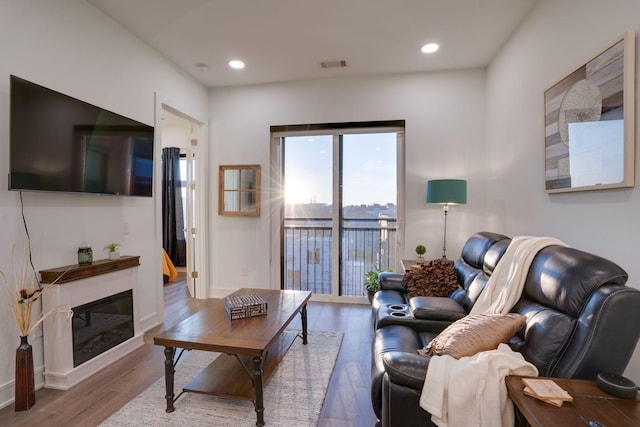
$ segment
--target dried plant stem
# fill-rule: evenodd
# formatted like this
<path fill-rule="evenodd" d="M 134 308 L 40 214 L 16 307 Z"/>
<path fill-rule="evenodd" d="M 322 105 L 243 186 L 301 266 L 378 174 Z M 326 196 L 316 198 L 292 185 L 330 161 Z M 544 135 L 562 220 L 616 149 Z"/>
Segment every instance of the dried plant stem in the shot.
<path fill-rule="evenodd" d="M 45 288 L 40 288 L 37 283 L 34 274 L 30 275 L 28 255 L 25 249 L 22 267 L 19 274 L 16 268 L 13 269 L 13 285 L 11 285 L 2 271 L 0 271 L 0 277 L 2 281 L 2 295 L 5 302 L 9 308 L 19 329 L 20 336 L 26 336 L 31 332 L 50 315 L 56 313 L 67 313 L 67 320 L 70 320 L 73 312 L 68 306 L 62 305 L 53 308 L 46 312 L 41 314 L 36 322 L 31 325 L 32 310 L 33 304 L 41 295 L 49 287 L 57 282 L 66 274 L 68 270 L 64 272 Z"/>

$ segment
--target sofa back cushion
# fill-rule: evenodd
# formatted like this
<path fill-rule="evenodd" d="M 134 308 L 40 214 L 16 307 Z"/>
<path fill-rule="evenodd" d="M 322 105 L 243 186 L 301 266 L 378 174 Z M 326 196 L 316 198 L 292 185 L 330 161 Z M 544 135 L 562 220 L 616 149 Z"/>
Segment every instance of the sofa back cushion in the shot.
<path fill-rule="evenodd" d="M 521 298 L 512 311 L 524 315 L 527 320 L 523 332 L 511 342 L 512 348 L 522 353 L 525 358 L 537 367 L 541 376 L 550 376 L 559 374 L 555 370 L 570 348 L 576 360 L 588 352 L 589 343 L 585 340 L 575 342 L 578 323 L 587 328 L 593 327 L 597 320 L 594 316 L 581 316 L 586 306 L 592 301 L 592 297 L 602 286 L 623 285 L 627 279 L 627 273 L 614 263 L 598 256 L 569 247 L 557 246 L 550 246 L 541 250 L 536 256 L 529 270 Z M 578 348 L 584 346 L 584 352 Z"/>
<path fill-rule="evenodd" d="M 498 262 L 502 257 L 506 251 L 508 246 L 511 242 L 511 238 L 505 238 L 498 241 L 494 244 L 486 251 L 483 262 L 483 271 L 488 277 L 492 274 Z"/>
<path fill-rule="evenodd" d="M 614 263 L 601 257 L 569 247 L 555 246 L 550 246 L 541 250 L 535 257 L 528 274 L 523 293 L 523 297 L 540 304 L 577 318 L 593 293 L 600 287 L 606 284 L 624 285 L 628 278 L 627 272 Z"/>
<path fill-rule="evenodd" d="M 479 232 L 469 238 L 463 248 L 460 259 L 458 259 L 454 265 L 454 269 L 461 289 L 450 296 L 463 307 L 467 312 L 470 311 L 483 289 L 487 281 L 493 270 L 504 253 L 511 240 L 511 239 L 501 234 L 488 232 Z"/>
<path fill-rule="evenodd" d="M 480 274 L 483 270 L 486 255 L 490 248 L 498 242 L 506 239 L 508 241 L 508 237 L 501 234 L 489 232 L 477 232 L 468 239 L 463 247 L 460 258 L 455 262 L 454 267 L 456 274 L 458 283 L 462 288 L 466 289 L 473 280 L 476 275 Z"/>

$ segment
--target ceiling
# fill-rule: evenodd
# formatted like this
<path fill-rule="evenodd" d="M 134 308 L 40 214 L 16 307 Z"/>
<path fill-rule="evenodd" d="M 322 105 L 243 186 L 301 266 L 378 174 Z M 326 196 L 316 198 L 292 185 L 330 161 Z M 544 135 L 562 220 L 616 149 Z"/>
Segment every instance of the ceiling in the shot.
<path fill-rule="evenodd" d="M 417 72 L 486 67 L 527 14 L 536 0 L 87 0 L 207 87 L 241 85 L 335 77 Z M 427 42 L 436 42 L 441 46 L 438 52 L 428 55 L 421 53 L 420 47 Z M 342 68 L 321 68 L 320 61 L 346 61 L 347 66 Z M 241 59 L 247 64 L 243 70 L 232 70 L 227 63 L 233 59 Z"/>

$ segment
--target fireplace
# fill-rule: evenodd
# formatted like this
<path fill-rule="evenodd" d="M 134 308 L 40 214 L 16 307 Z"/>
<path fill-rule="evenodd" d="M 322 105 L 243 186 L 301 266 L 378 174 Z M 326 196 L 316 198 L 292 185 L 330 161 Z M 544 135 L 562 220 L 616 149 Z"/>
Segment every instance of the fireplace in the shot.
<path fill-rule="evenodd" d="M 73 340 L 73 363 L 75 367 L 112 348 L 134 336 L 133 313 L 133 294 L 131 289 L 120 293 L 85 304 L 73 308 L 72 334 Z"/>
<path fill-rule="evenodd" d="M 51 283 L 63 273 L 62 279 L 56 281 L 49 292 L 45 292 L 42 299 L 43 311 L 49 311 L 61 305 L 72 307 L 74 312 L 71 322 L 61 312 L 47 317 L 43 323 L 44 351 L 44 371 L 45 387 L 66 390 L 124 356 L 144 344 L 137 307 L 139 299 L 137 291 L 139 256 L 122 256 L 117 260 L 99 260 L 87 265 L 75 265 L 40 271 L 43 283 Z"/>

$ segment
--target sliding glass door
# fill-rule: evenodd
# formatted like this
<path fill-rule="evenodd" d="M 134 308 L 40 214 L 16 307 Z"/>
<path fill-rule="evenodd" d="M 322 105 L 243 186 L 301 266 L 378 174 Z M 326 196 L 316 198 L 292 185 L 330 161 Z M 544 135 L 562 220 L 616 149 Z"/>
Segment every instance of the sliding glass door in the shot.
<path fill-rule="evenodd" d="M 377 268 L 384 270 L 395 267 L 398 250 L 398 151 L 402 144 L 402 129 L 394 128 L 361 130 L 357 129 L 298 134 L 292 132 L 273 136 L 277 157 L 274 167 L 281 180 L 282 204 L 279 230 L 281 255 L 280 276 L 281 288 L 311 290 L 315 295 L 360 298 L 366 295 L 363 285 L 365 272 Z"/>

